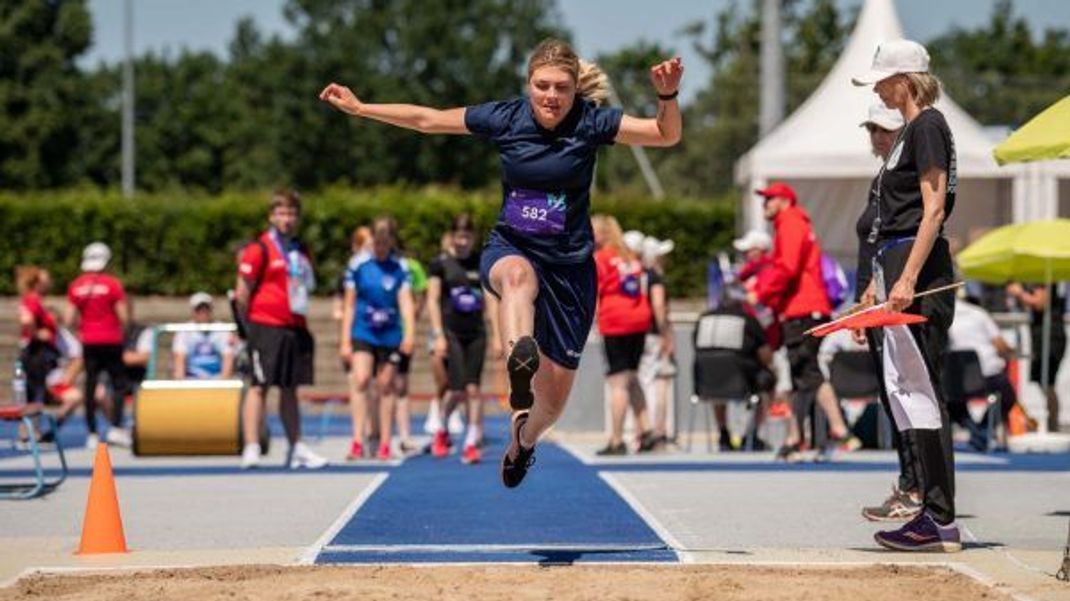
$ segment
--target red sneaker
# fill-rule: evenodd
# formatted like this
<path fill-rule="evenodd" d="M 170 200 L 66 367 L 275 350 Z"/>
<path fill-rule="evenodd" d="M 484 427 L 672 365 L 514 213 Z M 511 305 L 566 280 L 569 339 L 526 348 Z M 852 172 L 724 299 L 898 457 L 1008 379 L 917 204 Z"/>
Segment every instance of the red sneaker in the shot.
<path fill-rule="evenodd" d="M 448 431 L 444 429 L 437 432 L 434 436 L 431 448 L 431 452 L 434 457 L 439 458 L 446 457 L 449 453 L 450 443 Z"/>
<path fill-rule="evenodd" d="M 463 451 L 461 460 L 463 464 L 472 464 L 479 463 L 482 458 L 482 453 L 476 445 L 466 445 Z"/>
<path fill-rule="evenodd" d="M 380 460 L 391 460 L 391 451 L 389 443 L 384 443 L 380 445 L 376 458 Z"/>
<path fill-rule="evenodd" d="M 349 452 L 345 458 L 350 461 L 362 459 L 364 456 L 364 449 L 362 443 L 358 441 L 352 441 Z"/>

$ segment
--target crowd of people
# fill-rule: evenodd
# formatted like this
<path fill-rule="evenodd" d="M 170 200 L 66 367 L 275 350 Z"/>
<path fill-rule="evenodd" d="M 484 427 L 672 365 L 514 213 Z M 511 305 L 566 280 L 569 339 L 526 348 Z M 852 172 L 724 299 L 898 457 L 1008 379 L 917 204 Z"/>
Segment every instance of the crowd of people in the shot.
<path fill-rule="evenodd" d="M 146 376 L 156 342 L 154 330 L 134 320 L 132 303 L 118 277 L 107 270 L 112 254 L 106 243 L 94 242 L 84 249 L 80 265 L 81 274 L 68 285 L 65 305 L 61 312 L 46 307 L 44 299 L 51 289 L 52 279 L 47 269 L 32 265 L 20 266 L 16 271 L 16 285 L 20 295 L 18 307 L 19 339 L 18 361 L 26 378 L 26 402 L 35 406 L 54 405 L 57 424 L 61 425 L 83 404 L 88 433 L 87 446 L 95 447 L 101 439 L 114 446 L 131 446 L 131 434 L 124 421 L 125 408 Z M 224 332 L 199 332 L 192 328 L 176 334 L 172 348 L 172 376 L 177 379 L 231 378 L 235 373 L 236 339 Z M 213 299 L 208 293 L 198 292 L 190 297 L 191 324 L 213 323 Z M 98 405 L 107 418 L 102 438 L 97 420 Z M 40 432 L 40 442 L 53 442 L 56 431 Z"/>

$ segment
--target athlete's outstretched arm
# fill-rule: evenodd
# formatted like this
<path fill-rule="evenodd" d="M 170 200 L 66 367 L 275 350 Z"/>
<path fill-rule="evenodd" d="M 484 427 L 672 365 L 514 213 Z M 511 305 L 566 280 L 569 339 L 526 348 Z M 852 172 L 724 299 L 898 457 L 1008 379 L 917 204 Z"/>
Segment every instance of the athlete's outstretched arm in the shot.
<path fill-rule="evenodd" d="M 623 116 L 615 141 L 619 143 L 642 146 L 672 146 L 680 141 L 682 134 L 682 119 L 678 101 L 675 97 L 679 87 L 683 72 L 682 60 L 678 57 L 654 66 L 650 72 L 651 80 L 658 96 L 675 96 L 668 100 L 659 99 L 656 118 L 638 118 L 627 115 Z"/>
<path fill-rule="evenodd" d="M 362 102 L 348 87 L 335 83 L 331 83 L 325 87 L 319 96 L 320 100 L 328 103 L 337 109 L 351 115 L 375 120 L 396 126 L 429 134 L 470 134 L 464 123 L 465 108 L 440 109 L 408 104 L 374 104 Z"/>

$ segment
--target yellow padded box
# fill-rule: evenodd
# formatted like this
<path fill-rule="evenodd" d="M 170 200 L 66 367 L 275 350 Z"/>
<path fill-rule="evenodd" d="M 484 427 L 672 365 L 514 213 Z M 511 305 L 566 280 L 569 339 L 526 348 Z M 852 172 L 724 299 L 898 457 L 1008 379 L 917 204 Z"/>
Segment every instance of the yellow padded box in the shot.
<path fill-rule="evenodd" d="M 148 380 L 143 383 L 135 401 L 133 441 L 133 453 L 139 456 L 164 455 L 233 455 L 241 452 L 241 400 L 244 383 L 240 380 Z"/>

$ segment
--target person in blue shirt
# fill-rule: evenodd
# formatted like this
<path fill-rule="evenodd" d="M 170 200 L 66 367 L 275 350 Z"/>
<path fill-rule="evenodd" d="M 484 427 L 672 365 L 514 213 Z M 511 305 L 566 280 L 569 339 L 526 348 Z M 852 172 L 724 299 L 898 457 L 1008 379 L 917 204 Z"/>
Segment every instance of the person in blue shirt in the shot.
<path fill-rule="evenodd" d="M 411 289 L 409 272 L 395 252 L 397 226 L 392 217 L 379 217 L 372 224 L 372 253 L 355 258 L 347 267 L 340 352 L 343 361 L 350 361 L 350 401 L 353 423 L 353 438 L 347 459 L 362 458 L 367 402 L 367 389 L 374 375 L 379 396 L 378 410 L 380 441 L 377 457 L 384 460 L 391 458 L 391 435 L 396 395 L 395 376 L 404 356 L 412 354 L 415 326 L 413 297 Z"/>
<path fill-rule="evenodd" d="M 678 57 L 651 67 L 650 76 L 659 98 L 656 118 L 639 118 L 623 115 L 621 109 L 598 106 L 608 95 L 608 80 L 596 66 L 581 62 L 567 42 L 549 38 L 538 44 L 528 62 L 526 97 L 443 110 L 408 104 L 365 104 L 347 87 L 333 82 L 323 89 L 319 98 L 342 112 L 425 133 L 478 135 L 498 145 L 502 170 L 503 201 L 499 218 L 485 245 L 480 265 L 482 287 L 500 299 L 499 315 L 510 383 L 510 403 L 514 411 L 510 441 L 502 460 L 502 483 L 511 488 L 520 484 L 532 463 L 536 441 L 562 414 L 593 319 L 596 300 L 596 273 L 592 256 L 594 244 L 589 215 L 590 193 L 598 147 L 618 142 L 631 145 L 670 146 L 681 140 L 682 120 L 676 98 L 684 67 Z"/>
<path fill-rule="evenodd" d="M 194 329 L 177 332 L 174 337 L 172 346 L 173 368 L 173 378 L 178 379 L 227 379 L 233 377 L 234 367 L 234 348 L 232 332 L 212 331 L 206 327 L 203 331 Z M 213 299 L 207 292 L 197 292 L 190 297 L 191 317 L 191 324 L 195 326 L 206 326 L 213 323 Z"/>

